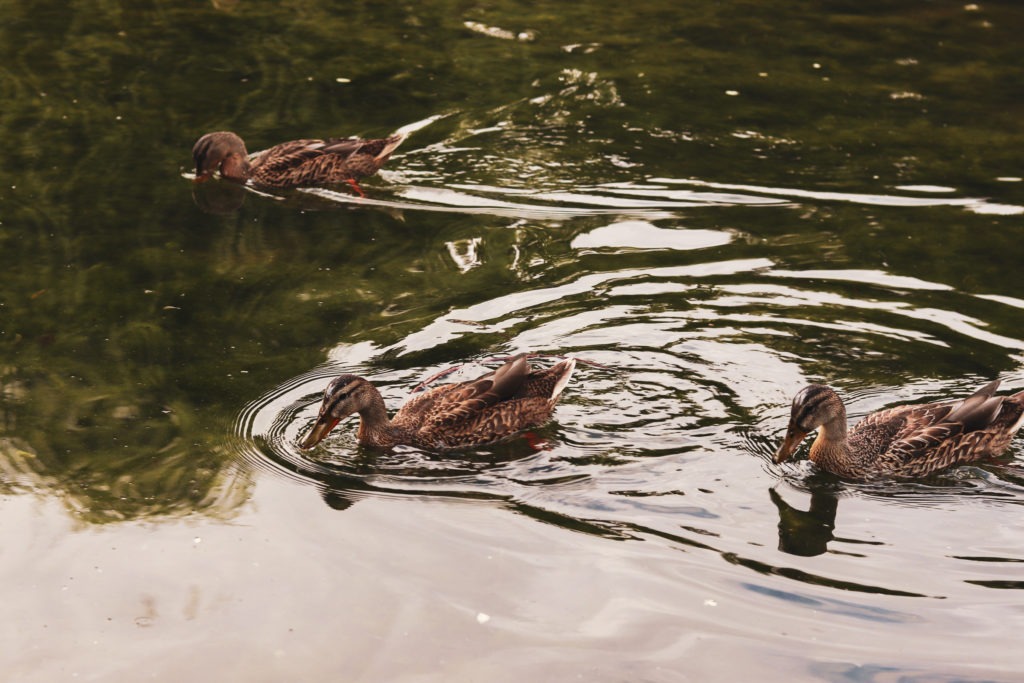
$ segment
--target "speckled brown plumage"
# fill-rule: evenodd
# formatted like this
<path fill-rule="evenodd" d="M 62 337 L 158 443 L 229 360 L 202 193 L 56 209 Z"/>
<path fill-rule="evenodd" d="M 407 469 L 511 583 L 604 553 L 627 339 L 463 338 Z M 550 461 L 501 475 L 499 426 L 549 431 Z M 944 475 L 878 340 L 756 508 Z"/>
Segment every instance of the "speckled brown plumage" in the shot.
<path fill-rule="evenodd" d="M 843 477 L 863 479 L 885 476 L 905 478 L 920 477 L 950 467 L 984 460 L 1000 455 L 1008 446 L 1024 420 L 1024 392 L 1006 396 L 995 396 L 1000 382 L 996 380 L 986 385 L 964 400 L 900 406 L 868 415 L 860 421 L 847 433 L 845 407 L 835 392 L 827 386 L 812 384 L 800 391 L 793 401 L 787 434 L 775 457 L 776 463 L 788 459 L 808 433 L 818 428 L 818 434 L 810 449 L 810 459 L 823 469 Z"/>
<path fill-rule="evenodd" d="M 522 430 L 540 425 L 548 420 L 575 366 L 575 359 L 567 359 L 545 370 L 531 370 L 525 356 L 521 354 L 496 370 L 471 381 L 440 386 L 413 397 L 389 420 L 382 396 L 366 379 L 353 375 L 340 375 L 326 388 L 318 419 L 300 447 L 310 449 L 321 441 L 342 418 L 359 412 L 360 424 L 357 437 L 360 444 L 384 449 L 403 444 L 434 451 L 440 451 L 485 445 L 508 437 Z"/>
<path fill-rule="evenodd" d="M 364 140 L 356 138 L 294 140 L 277 145 L 266 150 L 249 155 L 242 139 L 235 133 L 222 131 L 206 134 L 197 141 L 193 149 L 196 178 L 200 181 L 219 171 L 224 178 L 268 188 L 283 188 L 325 186 L 349 183 L 362 194 L 356 181 L 363 177 L 374 175 L 406 137 L 402 132 L 383 139 Z"/>

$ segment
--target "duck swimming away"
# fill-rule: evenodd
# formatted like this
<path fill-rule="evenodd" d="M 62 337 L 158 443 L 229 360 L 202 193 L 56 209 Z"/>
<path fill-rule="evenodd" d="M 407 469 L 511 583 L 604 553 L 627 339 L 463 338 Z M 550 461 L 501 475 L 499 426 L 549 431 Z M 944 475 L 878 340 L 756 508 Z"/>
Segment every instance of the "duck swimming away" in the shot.
<path fill-rule="evenodd" d="M 308 450 L 324 439 L 340 420 L 354 413 L 361 417 L 357 437 L 361 445 L 387 450 L 401 443 L 433 452 L 480 446 L 502 440 L 523 430 L 541 425 L 549 419 L 575 367 L 576 359 L 566 359 L 547 369 L 532 370 L 525 355 L 519 355 L 497 369 L 474 380 L 435 387 L 409 399 L 389 421 L 382 396 L 374 386 L 364 378 L 349 374 L 338 376 L 326 388 L 318 417 L 312 429 L 299 446 Z"/>
<path fill-rule="evenodd" d="M 193 146 L 196 182 L 203 182 L 218 171 L 224 179 L 270 188 L 317 187 L 349 183 L 361 197 L 366 195 L 356 182 L 361 178 L 374 175 L 407 136 L 407 132 L 400 132 L 386 138 L 365 140 L 358 138 L 319 139 L 297 140 L 283 143 L 249 156 L 241 136 L 229 131 L 206 133 Z"/>
<path fill-rule="evenodd" d="M 946 468 L 993 458 L 1005 451 L 1024 421 L 1024 391 L 1011 395 L 995 396 L 1000 383 L 997 379 L 986 385 L 964 400 L 899 406 L 868 415 L 847 431 L 845 406 L 834 390 L 824 385 L 812 384 L 801 390 L 793 400 L 787 434 L 774 457 L 776 464 L 789 459 L 806 435 L 817 428 L 818 434 L 810 449 L 810 460 L 823 469 L 840 476 L 855 479 L 865 479 L 889 476 L 902 478 L 921 477 Z"/>

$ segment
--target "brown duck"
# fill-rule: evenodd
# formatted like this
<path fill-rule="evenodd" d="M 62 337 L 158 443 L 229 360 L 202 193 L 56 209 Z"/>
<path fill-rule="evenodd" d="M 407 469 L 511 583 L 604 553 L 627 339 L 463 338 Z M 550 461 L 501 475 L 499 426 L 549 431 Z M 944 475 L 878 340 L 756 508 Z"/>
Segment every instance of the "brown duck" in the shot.
<path fill-rule="evenodd" d="M 818 428 L 818 434 L 810 449 L 810 461 L 832 473 L 846 478 L 862 479 L 890 476 L 905 478 L 922 476 L 953 466 L 981 461 L 1002 454 L 1024 421 L 1024 391 L 1011 395 L 995 396 L 1000 382 L 996 380 L 986 385 L 964 400 L 900 406 L 868 415 L 847 431 L 845 407 L 835 391 L 824 385 L 812 384 L 801 390 L 794 398 L 786 437 L 775 455 L 775 463 L 789 459 L 806 435 Z"/>
<path fill-rule="evenodd" d="M 274 146 L 266 150 L 249 155 L 243 140 L 233 132 L 222 131 L 205 134 L 193 146 L 196 182 L 203 182 L 218 170 L 224 179 L 270 188 L 314 187 L 348 183 L 362 196 L 366 196 L 356 181 L 361 178 L 374 175 L 406 137 L 406 133 L 398 133 L 386 138 L 365 140 L 357 138 L 295 140 Z"/>
<path fill-rule="evenodd" d="M 575 367 L 575 359 L 564 360 L 545 370 L 531 370 L 525 355 L 519 355 L 494 371 L 474 380 L 438 386 L 408 400 L 389 421 L 382 395 L 369 381 L 350 374 L 338 376 L 326 388 L 318 417 L 312 429 L 299 446 L 305 450 L 314 447 L 346 416 L 356 413 L 361 417 L 357 438 L 361 445 L 384 449 L 403 444 L 427 450 L 440 451 L 480 446 L 501 440 L 523 430 L 540 425 L 548 420 Z"/>

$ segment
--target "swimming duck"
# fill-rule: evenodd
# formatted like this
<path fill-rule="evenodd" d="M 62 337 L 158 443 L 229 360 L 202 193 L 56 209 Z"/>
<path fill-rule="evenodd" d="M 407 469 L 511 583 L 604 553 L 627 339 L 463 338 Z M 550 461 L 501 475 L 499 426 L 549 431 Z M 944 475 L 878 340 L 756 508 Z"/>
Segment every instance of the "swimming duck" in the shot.
<path fill-rule="evenodd" d="M 271 188 L 313 187 L 348 183 L 362 196 L 366 195 L 357 183 L 358 179 L 375 174 L 406 137 L 406 133 L 398 133 L 386 138 L 365 140 L 356 138 L 294 140 L 274 146 L 266 150 L 249 155 L 243 139 L 233 132 L 222 131 L 205 134 L 193 146 L 196 182 L 203 182 L 218 170 L 225 179 Z"/>
<path fill-rule="evenodd" d="M 312 429 L 299 446 L 309 450 L 326 437 L 342 418 L 359 412 L 360 420 L 357 438 L 361 445 L 384 449 L 403 444 L 434 451 L 472 447 L 493 443 L 523 430 L 540 425 L 548 420 L 575 367 L 575 359 L 564 360 L 545 370 L 532 370 L 525 355 L 519 355 L 497 369 L 474 380 L 435 387 L 407 401 L 390 421 L 381 394 L 368 380 L 351 374 L 342 375 L 332 380 L 326 389 L 318 417 Z"/>
<path fill-rule="evenodd" d="M 817 428 L 819 432 L 810 449 L 810 460 L 822 468 L 839 476 L 856 479 L 874 478 L 879 476 L 920 477 L 949 467 L 983 460 L 1002 454 L 1024 422 L 1024 391 L 1012 395 L 994 396 L 1000 382 L 996 380 L 986 385 L 964 400 L 899 406 L 868 415 L 847 431 L 845 406 L 834 390 L 824 385 L 812 384 L 801 390 L 793 400 L 786 437 L 775 455 L 775 463 L 789 459 L 806 435 Z"/>

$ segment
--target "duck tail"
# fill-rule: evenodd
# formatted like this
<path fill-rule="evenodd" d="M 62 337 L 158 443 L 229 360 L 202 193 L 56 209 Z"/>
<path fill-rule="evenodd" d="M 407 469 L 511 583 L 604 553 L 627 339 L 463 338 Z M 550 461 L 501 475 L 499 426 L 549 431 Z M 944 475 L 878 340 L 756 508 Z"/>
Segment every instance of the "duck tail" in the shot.
<path fill-rule="evenodd" d="M 1004 410 L 1008 410 L 1012 409 L 1018 411 L 1016 419 L 1010 426 L 1009 431 L 1011 436 L 1024 426 L 1024 390 L 1015 394 L 1005 397 L 1004 404 Z"/>
<path fill-rule="evenodd" d="M 576 363 L 576 359 L 569 358 L 553 366 L 551 370 L 558 373 L 559 376 L 552 390 L 550 400 L 552 404 L 558 401 L 574 370 Z"/>
<path fill-rule="evenodd" d="M 402 143 L 409 135 L 405 132 L 398 132 L 382 140 L 384 144 L 380 152 L 374 158 L 382 163 L 387 160 L 390 156 Z"/>

